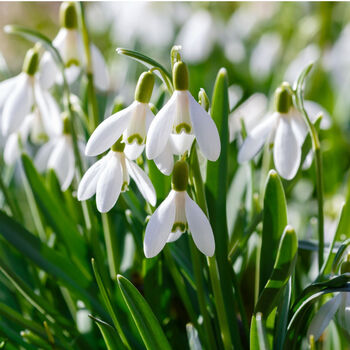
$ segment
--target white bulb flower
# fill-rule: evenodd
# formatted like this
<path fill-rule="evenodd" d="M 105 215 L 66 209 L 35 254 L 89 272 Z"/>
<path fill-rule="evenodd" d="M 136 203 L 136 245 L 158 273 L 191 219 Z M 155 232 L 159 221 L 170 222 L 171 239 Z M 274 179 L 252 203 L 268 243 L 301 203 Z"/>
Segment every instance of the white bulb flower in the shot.
<path fill-rule="evenodd" d="M 84 175 L 79 185 L 77 196 L 80 201 L 89 199 L 96 193 L 96 202 L 97 208 L 101 213 L 110 211 L 117 201 L 120 193 L 127 190 L 131 176 L 145 200 L 153 206 L 156 204 L 156 193 L 152 183 L 144 171 L 135 163 L 126 157 L 124 150 L 125 144 L 118 141 L 107 154 L 88 169 Z"/>
<path fill-rule="evenodd" d="M 92 134 L 88 140 L 85 152 L 87 156 L 95 156 L 107 151 L 123 134 L 123 138 L 126 144 L 125 149 L 125 153 L 129 159 L 135 159 L 139 157 L 145 148 L 145 143 L 147 132 L 153 118 L 153 114 L 149 106 L 149 104 L 154 84 L 154 75 L 150 72 L 144 72 L 139 79 L 136 89 L 134 102 L 126 108 L 110 116 L 101 123 Z"/>
<path fill-rule="evenodd" d="M 199 206 L 191 199 L 186 190 L 188 178 L 188 167 L 185 161 L 179 161 L 174 165 L 173 178 L 173 189 L 152 215 L 147 225 L 144 240 L 144 253 L 147 258 L 151 258 L 157 255 L 164 247 L 166 243 L 173 242 L 180 238 L 183 233 L 188 230 L 191 234 L 195 244 L 202 253 L 208 256 L 213 256 L 215 249 L 215 242 L 212 229 L 208 219 Z"/>
<path fill-rule="evenodd" d="M 63 3 L 60 10 L 61 22 L 62 27 L 52 42 L 53 46 L 58 50 L 66 67 L 65 71 L 66 77 L 69 83 L 75 82 L 81 72 L 81 68 L 86 62 L 82 37 L 78 31 L 78 22 L 75 3 Z M 91 56 L 92 72 L 94 76 L 94 83 L 98 89 L 104 91 L 109 88 L 109 78 L 107 66 L 103 57 L 100 51 L 94 44 L 90 44 L 90 52 Z M 62 77 L 50 52 L 45 52 L 41 61 L 40 68 L 42 72 L 43 86 L 48 88 L 56 82 L 62 84 Z"/>
<path fill-rule="evenodd" d="M 173 77 L 175 90 L 169 101 L 165 105 L 158 113 L 152 122 L 147 135 L 146 146 L 146 155 L 148 159 L 153 159 L 160 170 L 167 175 L 171 174 L 173 163 L 173 155 L 181 155 L 190 150 L 192 143 L 196 139 L 201 151 L 206 158 L 211 161 L 216 161 L 219 157 L 221 148 L 219 135 L 215 123 L 210 116 L 198 102 L 196 101 L 188 90 L 188 74 L 186 65 L 182 62 L 178 62 L 174 64 L 173 73 Z"/>
<path fill-rule="evenodd" d="M 59 114 L 59 110 L 57 104 L 51 95 L 46 91 L 42 87 L 39 80 L 40 74 L 37 70 L 39 59 L 39 55 L 36 49 L 30 49 L 27 53 L 24 62 L 22 72 L 17 76 L 4 81 L 0 83 L 0 99 L 1 125 L 2 135 L 7 136 L 18 131 L 22 126 L 26 117 L 32 112 L 33 107 L 39 115 L 45 132 L 49 135 L 58 134 L 62 131 L 62 122 Z"/>

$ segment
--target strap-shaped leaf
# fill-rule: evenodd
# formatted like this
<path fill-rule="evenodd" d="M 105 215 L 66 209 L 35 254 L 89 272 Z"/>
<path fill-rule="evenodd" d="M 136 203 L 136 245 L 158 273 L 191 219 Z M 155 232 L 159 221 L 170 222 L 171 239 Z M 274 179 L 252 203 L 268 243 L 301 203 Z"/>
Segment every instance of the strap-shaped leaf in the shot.
<path fill-rule="evenodd" d="M 274 263 L 276 259 L 278 246 L 282 235 L 287 223 L 287 214 L 286 201 L 282 183 L 279 176 L 275 170 L 271 170 L 268 175 L 265 189 L 263 219 L 263 226 L 260 259 L 260 264 L 259 291 L 261 292 L 272 272 Z"/>
<path fill-rule="evenodd" d="M 124 299 L 133 318 L 145 345 L 148 350 L 162 349 L 163 350 L 170 350 L 171 348 L 169 343 L 159 323 L 148 304 L 133 284 L 121 275 L 118 275 L 118 283 Z"/>
<path fill-rule="evenodd" d="M 267 339 L 267 335 L 265 327 L 261 313 L 257 313 L 257 314 L 252 316 L 251 326 L 250 337 L 250 350 L 268 350 L 270 347 Z"/>
<path fill-rule="evenodd" d="M 24 170 L 29 183 L 31 187 L 37 203 L 42 212 L 54 230 L 56 230 L 60 237 L 64 242 L 71 255 L 72 259 L 83 275 L 87 278 L 92 278 L 85 262 L 86 252 L 86 246 L 83 238 L 77 229 L 74 222 L 66 213 L 58 201 L 45 186 L 43 180 L 35 168 L 31 159 L 24 153 L 21 158 Z"/>
<path fill-rule="evenodd" d="M 118 350 L 127 349 L 121 341 L 116 331 L 112 326 L 105 322 L 90 315 L 89 316 L 97 325 L 102 335 L 108 350 Z"/>
<path fill-rule="evenodd" d="M 280 294 L 284 289 L 293 271 L 296 262 L 298 243 L 296 234 L 293 228 L 289 226 L 287 226 L 284 231 L 282 236 L 280 242 L 276 259 L 272 273 L 261 294 L 255 309 L 255 313 L 260 312 L 267 318 L 271 312 L 277 305 Z"/>

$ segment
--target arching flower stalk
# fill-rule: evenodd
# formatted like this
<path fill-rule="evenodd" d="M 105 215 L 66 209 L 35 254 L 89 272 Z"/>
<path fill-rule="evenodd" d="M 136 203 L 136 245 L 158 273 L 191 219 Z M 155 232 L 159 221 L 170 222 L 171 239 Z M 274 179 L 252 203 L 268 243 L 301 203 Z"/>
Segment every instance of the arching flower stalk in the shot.
<path fill-rule="evenodd" d="M 3 136 L 7 136 L 15 132 L 19 131 L 26 117 L 31 114 L 33 107 L 35 115 L 39 118 L 34 118 L 33 122 L 37 121 L 37 125 L 42 125 L 42 129 L 49 135 L 58 134 L 62 132 L 62 122 L 59 114 L 59 110 L 57 104 L 51 95 L 43 89 L 40 83 L 41 72 L 38 71 L 39 55 L 37 46 L 27 52 L 23 65 L 22 72 L 17 76 L 4 81 L 0 83 L 0 111 L 2 111 L 1 127 Z"/>
<path fill-rule="evenodd" d="M 121 142 L 121 138 L 112 146 L 110 151 L 87 170 L 80 183 L 78 189 L 78 201 L 86 200 L 96 194 L 96 201 L 97 209 L 101 212 L 108 212 L 114 206 L 118 199 L 121 192 L 125 192 L 128 188 L 131 177 L 135 182 L 143 197 L 154 207 L 156 203 L 156 192 L 150 180 L 144 171 L 134 162 L 129 159 L 124 152 L 125 148 L 125 144 Z"/>
<path fill-rule="evenodd" d="M 125 143 L 125 153 L 129 159 L 135 159 L 139 157 L 144 149 L 147 131 L 153 118 L 153 114 L 149 106 L 149 102 L 152 94 L 154 83 L 154 75 L 150 72 L 145 72 L 140 75 L 136 88 L 134 102 L 126 108 L 112 115 L 103 121 L 95 130 L 90 137 L 87 144 L 85 153 L 89 156 L 95 156 L 107 151 L 123 134 L 123 139 Z"/>
<path fill-rule="evenodd" d="M 192 142 L 196 139 L 201 151 L 208 160 L 215 161 L 219 158 L 221 148 L 219 135 L 215 124 L 211 117 L 193 97 L 188 90 L 188 72 L 185 63 L 178 61 L 173 68 L 173 81 L 175 90 L 169 101 L 165 105 L 158 113 L 151 124 L 150 128 L 147 135 L 146 148 L 146 154 L 148 159 L 153 159 L 160 171 L 169 176 L 173 167 L 173 155 L 182 155 L 191 148 Z"/>
<path fill-rule="evenodd" d="M 60 12 L 60 18 L 61 28 L 52 43 L 54 47 L 58 50 L 66 67 L 65 72 L 68 82 L 71 83 L 77 79 L 85 63 L 84 48 L 82 38 L 78 30 L 78 18 L 76 6 L 75 2 L 65 2 L 61 5 Z M 95 45 L 91 44 L 90 46 L 92 66 L 94 77 L 94 81 L 97 88 L 103 91 L 108 89 L 109 85 L 109 79 L 108 70 L 104 59 L 100 51 Z M 62 77 L 60 72 L 50 53 L 46 52 L 43 56 L 40 69 L 43 71 L 43 76 L 45 80 L 46 87 L 51 87 L 55 82 L 62 83 Z"/>
<path fill-rule="evenodd" d="M 144 240 L 144 253 L 147 258 L 151 258 L 157 255 L 164 247 L 166 243 L 173 242 L 180 238 L 184 232 L 189 231 L 198 249 L 204 254 L 208 256 L 213 256 L 215 249 L 215 243 L 212 229 L 208 219 L 198 205 L 191 199 L 186 190 L 188 183 L 188 166 L 185 161 L 181 160 L 174 164 L 172 183 L 173 189 L 152 215 L 147 225 Z"/>

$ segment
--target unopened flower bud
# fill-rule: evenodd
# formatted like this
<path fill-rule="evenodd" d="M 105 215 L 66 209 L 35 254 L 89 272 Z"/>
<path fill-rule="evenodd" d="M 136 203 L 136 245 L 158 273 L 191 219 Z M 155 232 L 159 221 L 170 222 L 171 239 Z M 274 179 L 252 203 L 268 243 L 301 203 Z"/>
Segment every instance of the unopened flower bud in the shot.
<path fill-rule="evenodd" d="M 176 162 L 173 169 L 172 180 L 173 189 L 176 191 L 185 191 L 187 187 L 188 181 L 188 175 L 189 171 L 187 163 L 183 160 L 181 160 Z"/>
<path fill-rule="evenodd" d="M 135 93 L 135 100 L 142 103 L 149 103 L 153 90 L 154 84 L 155 78 L 154 80 L 154 75 L 150 72 L 145 72 L 140 75 L 136 88 Z"/>
<path fill-rule="evenodd" d="M 174 63 L 173 72 L 173 82 L 175 90 L 188 90 L 189 83 L 188 80 L 188 71 L 187 67 L 185 63 L 181 61 Z"/>
<path fill-rule="evenodd" d="M 344 262 L 342 262 L 340 270 L 341 272 L 341 274 L 348 273 L 350 273 L 350 253 L 347 258 Z"/>
<path fill-rule="evenodd" d="M 27 50 L 22 69 L 22 71 L 32 76 L 37 72 L 39 61 L 39 55 L 38 51 L 34 48 Z"/>
<path fill-rule="evenodd" d="M 62 27 L 69 29 L 73 29 L 77 28 L 77 23 L 78 23 L 76 6 L 74 2 L 63 2 L 60 8 L 60 23 Z"/>
<path fill-rule="evenodd" d="M 63 118 L 63 134 L 69 134 L 71 133 L 70 126 L 70 121 L 68 115 L 65 115 Z"/>
<path fill-rule="evenodd" d="M 286 82 L 285 82 L 281 84 L 281 86 L 276 89 L 275 94 L 275 110 L 280 113 L 288 113 L 289 110 L 292 105 L 292 93 L 290 85 Z"/>
<path fill-rule="evenodd" d="M 202 87 L 198 95 L 199 102 L 202 107 L 208 112 L 209 110 L 210 104 L 209 99 L 204 89 Z"/>

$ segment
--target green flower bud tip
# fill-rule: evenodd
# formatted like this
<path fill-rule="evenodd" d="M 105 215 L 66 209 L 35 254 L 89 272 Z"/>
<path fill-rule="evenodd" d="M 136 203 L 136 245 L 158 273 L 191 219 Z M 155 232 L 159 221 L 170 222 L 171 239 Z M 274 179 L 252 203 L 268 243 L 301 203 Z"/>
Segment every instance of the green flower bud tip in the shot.
<path fill-rule="evenodd" d="M 145 72 L 140 75 L 136 88 L 135 93 L 135 100 L 142 103 L 149 103 L 153 91 L 154 83 L 155 79 L 153 74 L 150 72 Z"/>
<path fill-rule="evenodd" d="M 70 134 L 70 121 L 68 116 L 66 114 L 63 118 L 63 134 Z"/>
<path fill-rule="evenodd" d="M 189 83 L 188 80 L 188 71 L 187 67 L 185 63 L 181 61 L 174 63 L 173 70 L 173 82 L 175 90 L 188 90 Z"/>
<path fill-rule="evenodd" d="M 186 161 L 182 160 L 176 162 L 173 169 L 172 180 L 173 189 L 176 191 L 185 191 L 187 187 L 188 181 L 188 176 L 189 170 Z"/>
<path fill-rule="evenodd" d="M 202 88 L 201 88 L 198 96 L 199 102 L 204 109 L 208 112 L 209 110 L 210 104 L 209 99 L 204 89 Z"/>
<path fill-rule="evenodd" d="M 39 54 L 37 50 L 32 48 L 33 49 L 28 50 L 25 57 L 23 65 L 22 71 L 28 74 L 29 75 L 33 76 L 37 71 L 39 63 Z"/>
<path fill-rule="evenodd" d="M 276 89 L 275 94 L 275 110 L 280 113 L 288 113 L 289 110 L 292 105 L 292 91 L 290 85 L 285 82 L 281 84 L 281 86 Z"/>
<path fill-rule="evenodd" d="M 115 143 L 111 148 L 112 151 L 117 152 L 123 152 L 125 148 L 125 143 L 122 142 L 122 135 Z"/>
<path fill-rule="evenodd" d="M 342 262 L 340 270 L 341 272 L 341 274 L 348 273 L 350 273 L 350 256 L 349 254 L 346 261 Z"/>
<path fill-rule="evenodd" d="M 60 8 L 60 23 L 62 27 L 69 29 L 73 29 L 77 28 L 77 24 L 78 22 L 76 6 L 74 2 L 63 2 Z"/>

